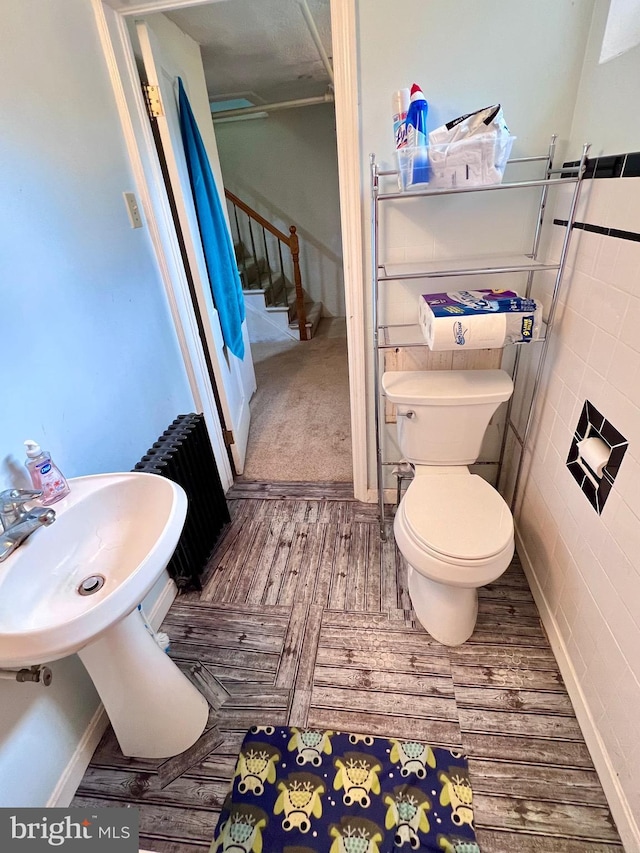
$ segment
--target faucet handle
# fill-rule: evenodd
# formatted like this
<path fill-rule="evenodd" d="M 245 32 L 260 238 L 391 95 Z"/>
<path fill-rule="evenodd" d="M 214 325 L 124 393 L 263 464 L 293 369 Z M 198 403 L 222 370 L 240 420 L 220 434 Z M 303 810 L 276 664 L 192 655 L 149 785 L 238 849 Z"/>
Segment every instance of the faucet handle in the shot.
<path fill-rule="evenodd" d="M 17 508 L 22 505 L 42 496 L 42 490 L 9 489 L 0 492 L 0 511 L 5 511 Z"/>

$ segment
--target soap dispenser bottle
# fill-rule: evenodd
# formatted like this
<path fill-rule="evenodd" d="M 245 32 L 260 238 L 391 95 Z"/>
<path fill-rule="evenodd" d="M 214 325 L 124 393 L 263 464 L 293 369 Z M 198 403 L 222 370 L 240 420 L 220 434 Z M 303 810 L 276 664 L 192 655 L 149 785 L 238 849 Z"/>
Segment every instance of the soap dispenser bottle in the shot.
<path fill-rule="evenodd" d="M 54 503 L 69 494 L 70 488 L 65 478 L 52 460 L 49 451 L 43 451 L 38 443 L 32 440 L 28 440 L 24 442 L 27 458 L 25 464 L 30 474 L 34 489 L 42 491 L 41 503 L 46 506 Z"/>

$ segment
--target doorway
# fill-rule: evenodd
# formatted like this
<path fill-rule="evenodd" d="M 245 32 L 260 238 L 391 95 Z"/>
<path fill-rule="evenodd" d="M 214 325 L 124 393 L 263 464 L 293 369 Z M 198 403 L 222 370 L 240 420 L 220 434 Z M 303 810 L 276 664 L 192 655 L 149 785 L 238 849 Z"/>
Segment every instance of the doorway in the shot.
<path fill-rule="evenodd" d="M 214 118 L 213 157 L 219 160 L 223 185 L 242 205 L 229 204 L 229 217 L 245 300 L 248 335 L 253 361 L 258 361 L 257 392 L 250 404 L 251 418 L 244 466 L 235 469 L 244 479 L 286 481 L 352 480 L 345 312 L 332 67 L 321 40 L 331 49 L 329 0 L 267 0 L 263 3 L 237 0 L 146 16 L 136 24 L 144 56 L 148 29 L 156 33 L 165 54 L 189 55 L 188 45 L 198 46 Z M 302 342 L 288 245 L 279 245 L 273 233 L 288 234 L 290 226 L 295 227 L 300 244 L 300 275 L 303 293 L 305 334 Z M 246 213 L 246 207 L 273 226 L 272 234 Z M 211 122 L 203 108 L 200 119 Z M 246 102 L 248 113 L 235 105 Z"/>
<path fill-rule="evenodd" d="M 338 130 L 337 140 L 341 179 L 340 191 L 345 259 L 345 267 L 349 273 L 345 286 L 349 363 L 351 442 L 353 451 L 354 493 L 359 499 L 370 500 L 376 496 L 369 493 L 367 481 L 366 446 L 365 365 L 363 316 L 362 268 L 359 179 L 352 165 L 360 160 L 357 131 L 355 46 L 355 9 L 352 0 L 332 0 L 331 8 L 334 31 L 334 54 L 338 54 L 336 65 L 336 110 Z M 135 90 L 131 51 L 126 34 L 125 18 L 134 13 L 138 15 L 151 11 L 165 11 L 171 7 L 185 8 L 188 4 L 180 1 L 142 0 L 133 7 L 121 0 L 108 0 L 120 11 L 112 12 L 102 0 L 93 0 L 101 28 L 101 35 L 109 64 L 128 142 L 133 154 L 134 167 L 146 190 L 157 190 L 158 174 L 150 163 L 149 136 L 140 128 L 141 98 Z M 158 222 L 161 250 L 167 252 L 165 222 Z M 186 328 L 183 317 L 179 317 L 185 338 L 192 344 L 193 324 Z M 196 381 L 202 383 L 201 364 L 195 364 Z M 154 192 L 149 192 L 148 205 L 154 209 Z M 174 284 L 166 280 L 167 288 Z"/>

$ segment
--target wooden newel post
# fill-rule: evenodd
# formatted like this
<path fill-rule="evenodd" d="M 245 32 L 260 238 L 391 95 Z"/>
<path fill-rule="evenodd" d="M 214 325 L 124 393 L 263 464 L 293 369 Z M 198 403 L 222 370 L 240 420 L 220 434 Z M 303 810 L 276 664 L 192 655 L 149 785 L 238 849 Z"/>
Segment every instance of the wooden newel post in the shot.
<path fill-rule="evenodd" d="M 304 295 L 302 287 L 299 260 L 299 240 L 296 231 L 296 226 L 291 225 L 289 229 L 290 235 L 289 246 L 293 264 L 295 290 L 296 292 L 296 305 L 300 338 L 301 341 L 307 340 L 306 316 L 304 302 Z"/>

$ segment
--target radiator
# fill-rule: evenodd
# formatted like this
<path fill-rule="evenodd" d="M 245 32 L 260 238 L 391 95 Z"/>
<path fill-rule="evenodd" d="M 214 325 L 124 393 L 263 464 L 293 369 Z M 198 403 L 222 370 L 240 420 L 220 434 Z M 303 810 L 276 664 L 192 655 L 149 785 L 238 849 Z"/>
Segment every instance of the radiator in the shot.
<path fill-rule="evenodd" d="M 179 415 L 135 466 L 133 470 L 162 475 L 179 484 L 185 490 L 188 500 L 188 507 L 184 527 L 176 549 L 167 567 L 168 571 L 180 590 L 202 589 L 201 579 L 209 558 L 224 526 L 231 520 L 203 414 Z"/>

